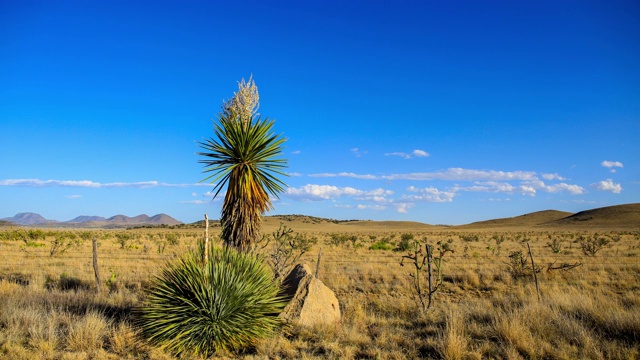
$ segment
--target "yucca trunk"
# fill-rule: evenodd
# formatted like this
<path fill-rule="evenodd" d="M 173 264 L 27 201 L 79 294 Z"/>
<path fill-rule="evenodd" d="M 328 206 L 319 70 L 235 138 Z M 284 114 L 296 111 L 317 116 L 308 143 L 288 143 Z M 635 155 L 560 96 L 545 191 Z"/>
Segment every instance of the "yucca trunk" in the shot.
<path fill-rule="evenodd" d="M 236 185 L 235 191 L 227 191 L 225 198 L 221 216 L 221 223 L 222 231 L 221 236 L 226 246 L 231 246 L 242 251 L 248 251 L 252 243 L 261 236 L 261 231 L 262 214 L 266 211 L 270 209 L 271 205 L 268 194 L 261 187 L 256 185 L 254 181 L 250 181 L 251 173 L 246 167 L 250 166 L 245 164 L 237 167 L 233 170 L 229 179 L 229 186 Z M 248 182 L 249 186 L 242 186 L 247 184 Z"/>

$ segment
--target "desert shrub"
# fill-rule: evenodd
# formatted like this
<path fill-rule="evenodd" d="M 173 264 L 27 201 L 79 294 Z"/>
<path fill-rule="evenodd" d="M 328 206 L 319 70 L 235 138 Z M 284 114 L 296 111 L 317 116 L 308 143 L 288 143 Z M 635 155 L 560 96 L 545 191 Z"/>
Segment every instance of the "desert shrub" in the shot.
<path fill-rule="evenodd" d="M 556 254 L 561 252 L 562 250 L 562 241 L 557 238 L 553 237 L 550 235 L 548 235 L 550 242 L 547 242 L 547 247 L 548 247 Z"/>
<path fill-rule="evenodd" d="M 460 239 L 461 240 L 465 242 L 476 242 L 480 241 L 480 236 L 477 234 L 461 234 L 459 235 L 458 235 Z"/>
<path fill-rule="evenodd" d="M 369 248 L 369 250 L 390 250 L 394 249 L 393 245 L 389 243 L 388 239 L 384 238 L 372 244 Z"/>
<path fill-rule="evenodd" d="M 333 233 L 327 244 L 331 246 L 341 246 L 350 247 L 354 250 L 358 249 L 364 246 L 360 241 L 359 237 L 356 235 L 343 234 L 339 234 Z"/>
<path fill-rule="evenodd" d="M 227 350 L 233 351 L 253 345 L 257 340 L 269 336 L 280 323 L 277 315 L 285 305 L 278 296 L 279 287 L 270 270 L 259 258 L 250 253 L 240 252 L 229 248 L 217 249 L 210 245 L 208 262 L 203 263 L 203 246 L 196 250 L 192 250 L 168 265 L 161 273 L 152 279 L 143 305 L 135 310 L 136 318 L 145 336 L 153 343 L 160 345 L 175 354 L 188 355 L 192 353 L 207 357 L 215 352 Z"/>
<path fill-rule="evenodd" d="M 414 235 L 412 234 L 402 234 L 401 238 L 396 247 L 394 251 L 403 252 L 410 251 L 415 241 L 414 240 Z"/>
<path fill-rule="evenodd" d="M 522 251 L 518 250 L 519 251 L 512 251 L 509 256 L 509 262 L 506 264 L 509 265 L 508 271 L 514 279 L 515 278 L 526 276 L 529 270 L 528 260 L 524 255 Z"/>
<path fill-rule="evenodd" d="M 311 249 L 317 242 L 317 238 L 294 232 L 295 231 L 281 223 L 279 229 L 269 236 L 265 236 L 262 241 L 256 244 L 267 250 L 265 256 L 268 263 L 274 271 L 275 278 L 282 279 L 294 265 L 297 260 Z"/>
<path fill-rule="evenodd" d="M 166 240 L 168 244 L 173 246 L 178 245 L 178 234 L 172 233 L 167 233 L 165 236 Z"/>
<path fill-rule="evenodd" d="M 129 243 L 133 238 L 132 234 L 124 232 L 119 232 L 115 234 L 116 240 L 116 244 L 120 244 L 120 249 L 128 249 L 132 247 Z"/>
<path fill-rule="evenodd" d="M 60 232 L 55 235 L 54 239 L 50 245 L 50 256 L 62 254 L 71 248 L 76 248 L 82 245 L 82 239 L 77 237 L 75 233 L 71 232 Z"/>
<path fill-rule="evenodd" d="M 577 241 L 578 241 L 581 247 L 583 254 L 587 256 L 595 256 L 598 251 L 609 245 L 610 241 L 609 239 L 603 236 L 599 236 L 597 233 L 592 236 L 579 236 Z"/>

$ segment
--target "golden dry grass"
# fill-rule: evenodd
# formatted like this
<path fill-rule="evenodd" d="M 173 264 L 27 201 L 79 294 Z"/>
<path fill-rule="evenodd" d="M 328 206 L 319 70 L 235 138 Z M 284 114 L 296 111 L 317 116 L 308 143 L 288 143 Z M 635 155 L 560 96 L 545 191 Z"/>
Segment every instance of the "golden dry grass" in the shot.
<path fill-rule="evenodd" d="M 293 229 L 318 237 L 319 243 L 303 259 L 315 270 L 318 250 L 323 247 L 319 276 L 336 294 L 341 304 L 343 319 L 339 324 L 312 328 L 291 326 L 245 353 L 220 356 L 253 359 L 404 359 L 408 358 L 471 359 L 495 358 L 622 359 L 639 358 L 640 352 L 640 231 L 598 231 L 612 241 L 594 256 L 584 256 L 579 245 L 580 237 L 594 236 L 594 232 L 554 229 L 458 229 L 411 224 L 319 223 L 298 218 L 282 219 L 271 218 L 266 223 L 266 232 L 274 231 L 282 220 Z M 136 229 L 132 230 L 91 230 L 98 239 L 102 294 L 96 294 L 89 241 L 62 254 L 49 257 L 49 246 L 55 235 L 54 230 L 36 246 L 17 240 L 0 240 L 0 357 L 11 359 L 139 359 L 172 359 L 163 349 L 152 347 L 141 338 L 131 316 L 131 309 L 141 302 L 148 277 L 174 256 L 183 252 L 202 237 L 203 230 Z M 447 256 L 443 288 L 436 294 L 434 308 L 424 314 L 420 312 L 413 297 L 408 267 L 399 265 L 402 253 L 386 250 L 369 250 L 370 245 L 383 240 L 397 247 L 404 233 L 433 244 L 451 239 L 455 253 Z M 539 268 L 540 302 L 531 275 L 513 277 L 509 255 L 516 251 L 527 252 L 526 242 L 530 244 Z M 167 234 L 177 234 L 177 245 L 165 245 L 163 254 L 158 252 Z M 546 269 L 578 262 L 584 265 L 566 271 Z M 116 240 L 116 233 L 133 234 L 124 246 Z M 546 244 L 557 239 L 561 250 L 556 253 Z M 356 238 L 340 243 L 338 234 Z M 213 227 L 212 239 L 220 229 Z"/>

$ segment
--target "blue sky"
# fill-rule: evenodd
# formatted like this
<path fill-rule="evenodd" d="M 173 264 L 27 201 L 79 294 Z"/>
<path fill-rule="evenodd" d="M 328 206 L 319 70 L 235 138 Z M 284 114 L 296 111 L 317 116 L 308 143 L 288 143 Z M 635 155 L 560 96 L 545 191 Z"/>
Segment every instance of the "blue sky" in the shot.
<path fill-rule="evenodd" d="M 549 209 L 575 212 L 591 208 L 640 201 L 640 5 L 633 1 L 237 1 L 0 1 L 0 218 L 31 211 L 62 222 L 79 215 L 111 216 L 166 213 L 186 223 L 220 215 L 221 199 L 211 200 L 212 185 L 198 183 L 206 177 L 199 162 L 197 142 L 213 135 L 213 121 L 223 101 L 233 96 L 238 81 L 253 75 L 260 92 L 260 114 L 276 120 L 275 130 L 288 139 L 283 157 L 289 160 L 288 188 L 274 204 L 273 214 L 302 214 L 341 219 L 412 220 L 433 224 L 458 224 Z"/>

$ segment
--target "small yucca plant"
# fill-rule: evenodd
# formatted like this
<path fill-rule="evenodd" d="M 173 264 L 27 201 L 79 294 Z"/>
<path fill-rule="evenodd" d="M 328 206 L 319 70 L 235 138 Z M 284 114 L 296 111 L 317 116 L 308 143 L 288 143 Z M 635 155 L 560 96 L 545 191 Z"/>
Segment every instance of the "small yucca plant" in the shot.
<path fill-rule="evenodd" d="M 218 351 L 225 350 L 234 351 L 253 345 L 256 340 L 269 336 L 280 323 L 277 316 L 282 310 L 285 304 L 278 294 L 279 288 L 270 269 L 256 256 L 226 247 L 222 249 L 209 248 L 209 261 L 204 264 L 202 258 L 203 245 L 200 249 L 189 252 L 177 260 L 167 265 L 161 274 L 155 277 L 150 285 L 144 305 L 136 310 L 137 318 L 144 335 L 153 343 L 161 346 L 175 354 L 198 354 L 206 357 Z"/>

